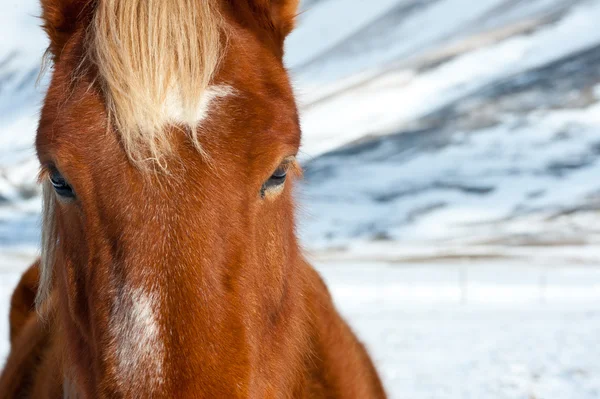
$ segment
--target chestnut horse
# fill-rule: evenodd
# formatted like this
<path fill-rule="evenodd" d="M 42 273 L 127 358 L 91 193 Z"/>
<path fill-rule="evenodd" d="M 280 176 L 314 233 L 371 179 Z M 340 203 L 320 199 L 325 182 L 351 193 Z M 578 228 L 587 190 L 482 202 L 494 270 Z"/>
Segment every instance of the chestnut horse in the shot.
<path fill-rule="evenodd" d="M 295 158 L 301 141 L 297 110 L 283 59 L 284 39 L 293 27 L 298 0 L 42 0 L 43 21 L 50 40 L 49 52 L 54 70 L 42 110 L 36 142 L 44 202 L 41 259 L 26 272 L 13 296 L 10 319 L 12 349 L 0 381 L 0 397 L 138 398 L 153 397 L 180 398 L 288 397 L 309 398 L 385 398 L 384 390 L 367 352 L 336 311 L 324 282 L 303 257 L 295 234 L 292 184 L 300 174 Z"/>

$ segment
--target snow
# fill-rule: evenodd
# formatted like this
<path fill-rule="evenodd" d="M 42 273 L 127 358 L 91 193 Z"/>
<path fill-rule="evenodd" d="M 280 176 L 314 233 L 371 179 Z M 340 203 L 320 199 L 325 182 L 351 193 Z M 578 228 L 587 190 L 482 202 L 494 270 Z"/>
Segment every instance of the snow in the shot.
<path fill-rule="evenodd" d="M 304 136 L 303 153 L 307 157 L 314 157 L 368 134 L 383 134 L 392 132 L 403 124 L 416 119 L 495 81 L 542 65 L 600 42 L 600 31 L 594 28 L 600 14 L 600 3 L 584 3 L 574 9 L 556 24 L 544 27 L 527 36 L 519 36 L 464 54 L 428 72 L 418 74 L 409 68 L 397 68 L 357 85 L 353 82 L 344 90 L 338 88 L 339 95 L 322 101 L 316 106 L 307 105 L 304 111 L 302 124 Z M 397 45 L 404 45 L 411 40 L 407 37 L 397 41 Z M 356 58 L 356 62 L 372 58 L 365 56 Z M 494 2 L 488 2 L 471 2 L 473 6 Z M 321 85 L 320 91 L 327 91 L 326 86 Z M 298 79 L 302 82 L 303 76 L 301 70 Z M 454 2 L 442 2 L 449 7 Z M 340 66 L 341 62 L 335 64 L 336 71 Z M 414 35 L 416 41 L 423 35 Z M 413 47 L 418 48 L 421 43 L 416 43 Z M 445 22 L 453 19 L 440 19 Z"/>
<path fill-rule="evenodd" d="M 326 262 L 317 260 L 318 267 L 329 286 L 337 306 L 364 342 L 374 358 L 391 398 L 498 398 L 567 398 L 592 399 L 600 396 L 600 373 L 598 337 L 600 333 L 600 269 L 567 265 L 541 266 L 522 264 L 484 262 L 451 264 L 441 263 L 402 264 L 363 262 Z M 12 289 L 18 280 L 19 272 L 31 261 L 30 254 L 14 253 L 0 253 L 0 303 L 7 304 Z M 0 343 L 0 364 L 8 349 L 8 342 L 4 337 Z M 0 336 L 8 337 L 8 323 L 0 323 Z M 7 306 L 1 306 L 0 320 L 7 320 Z"/>
<path fill-rule="evenodd" d="M 499 88 L 507 85 L 516 92 L 550 71 L 543 70 L 558 62 L 575 77 L 586 75 L 585 65 L 576 64 L 577 57 L 600 43 L 598 30 L 592 28 L 600 15 L 600 2 L 577 2 L 569 4 L 558 1 L 534 2 L 510 8 L 508 4 L 485 0 L 472 7 L 471 23 L 449 39 L 427 43 L 424 37 L 437 29 L 444 31 L 456 22 L 453 18 L 437 18 L 435 26 L 417 35 L 416 29 L 399 40 L 388 39 L 386 51 L 395 46 L 413 46 L 406 60 L 367 70 L 359 63 L 373 61 L 372 55 L 324 60 L 321 64 L 342 72 L 341 63 L 361 73 L 333 82 L 311 86 L 312 77 L 328 76 L 301 68 L 297 71 L 301 94 L 304 141 L 301 157 L 309 166 L 306 184 L 298 191 L 302 201 L 302 237 L 313 248 L 353 247 L 357 240 L 389 239 L 406 248 L 428 242 L 434 251 L 441 240 L 466 243 L 513 239 L 520 234 L 543 241 L 578 240 L 591 245 L 597 243 L 597 230 L 592 227 L 600 189 L 593 178 L 598 175 L 598 118 L 597 77 L 591 78 L 590 87 L 571 87 L 547 93 L 545 88 L 556 80 L 551 77 L 520 96 L 503 94 Z M 401 23 L 423 22 L 424 15 L 438 15 L 439 10 L 462 10 L 458 1 L 435 2 Z M 527 29 L 506 36 L 483 29 L 501 22 L 526 23 Z M 455 122 L 443 113 L 450 110 L 465 121 Z M 582 222 L 579 210 L 587 210 L 587 220 Z"/>
<path fill-rule="evenodd" d="M 509 122 L 463 135 L 459 132 L 451 139 L 453 144 L 436 151 L 423 151 L 402 162 L 380 162 L 391 146 L 382 145 L 367 156 L 378 158 L 372 162 L 365 156 L 352 158 L 331 177 L 302 188 L 307 216 L 306 240 L 315 243 L 328 236 L 344 239 L 385 230 L 392 236 L 408 241 L 421 241 L 468 237 L 476 233 L 480 241 L 493 239 L 498 233 L 497 221 L 538 209 L 547 209 L 546 215 L 551 215 L 569 207 L 576 207 L 580 201 L 599 190 L 593 179 L 600 174 L 600 164 L 595 157 L 596 146 L 600 143 L 597 132 L 600 128 L 600 104 L 579 110 L 536 112 L 517 124 Z M 568 179 L 558 179 L 552 166 L 586 161 L 589 157 L 589 166 L 571 172 Z M 320 168 L 339 163 L 338 158 L 321 161 Z M 424 211 L 415 221 L 409 219 L 420 210 Z M 531 192 L 546 193 L 531 199 Z M 469 190 L 481 190 L 481 195 L 473 195 Z M 369 231 L 370 225 L 375 225 L 377 231 Z"/>
<path fill-rule="evenodd" d="M 36 17 L 40 15 L 39 2 L 35 0 L 3 0 L 1 22 L 2 20 L 0 47 L 0 121 L 3 126 L 2 131 L 4 131 L 4 125 L 19 116 L 36 109 L 39 105 L 40 92 L 36 89 L 34 83 L 38 74 L 41 56 L 47 47 L 47 41 L 43 32 L 40 28 L 41 21 Z M 16 41 L 19 46 L 14 46 Z"/>
<path fill-rule="evenodd" d="M 322 264 L 320 268 L 330 286 L 337 304 L 366 343 L 379 366 L 391 398 L 597 398 L 600 394 L 600 366 L 597 361 L 600 351 L 597 344 L 600 331 L 600 312 L 597 307 L 600 284 L 600 270 L 567 266 L 552 268 L 530 266 L 522 264 L 485 263 L 453 265 L 427 264 L 400 265 L 388 264 L 339 264 Z"/>
<path fill-rule="evenodd" d="M 286 60 L 289 65 L 294 66 L 309 62 L 320 53 L 332 48 L 336 44 L 359 30 L 372 20 L 383 15 L 390 10 L 397 0 L 382 0 L 375 2 L 353 1 L 351 5 L 348 0 L 328 0 L 318 7 L 313 8 L 309 7 L 299 15 L 297 28 L 286 42 L 287 56 Z M 344 24 L 336 24 L 326 23 L 333 18 L 337 21 L 343 20 Z"/>

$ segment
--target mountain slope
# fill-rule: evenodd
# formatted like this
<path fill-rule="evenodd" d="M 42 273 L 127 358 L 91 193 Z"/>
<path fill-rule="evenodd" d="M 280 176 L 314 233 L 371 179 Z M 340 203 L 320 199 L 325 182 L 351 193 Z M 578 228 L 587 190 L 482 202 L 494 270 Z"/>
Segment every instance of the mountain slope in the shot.
<path fill-rule="evenodd" d="M 540 256 L 533 246 L 551 245 L 569 256 L 585 254 L 584 261 L 596 259 L 590 245 L 597 241 L 598 232 L 593 228 L 600 189 L 594 180 L 599 171 L 598 104 L 600 93 L 598 65 L 600 0 L 384 0 L 373 2 L 354 0 L 308 0 L 303 3 L 298 28 L 288 40 L 286 62 L 293 75 L 301 108 L 303 131 L 302 159 L 308 173 L 298 192 L 302 202 L 301 233 L 307 247 L 328 252 L 345 248 L 346 256 L 370 256 L 385 250 L 394 260 L 426 256 Z M 32 251 L 36 246 L 39 203 L 35 181 L 37 167 L 32 147 L 43 84 L 37 90 L 35 80 L 46 41 L 39 27 L 37 0 L 10 1 L 0 31 L 8 40 L 0 44 L 0 246 Z"/>
<path fill-rule="evenodd" d="M 598 218 L 600 185 L 593 179 L 600 174 L 600 105 L 600 76 L 598 72 L 600 34 L 593 27 L 600 14 L 600 2 L 546 2 L 492 1 L 478 3 L 480 8 L 468 24 L 446 29 L 447 19 L 436 20 L 437 29 L 454 32 L 442 40 L 427 42 L 425 35 L 408 36 L 405 42 L 389 41 L 386 54 L 397 53 L 414 43 L 412 53 L 344 79 L 322 84 L 318 92 L 305 97 L 303 125 L 307 171 L 303 194 L 304 213 L 309 219 L 301 230 L 307 243 L 337 257 L 413 260 L 436 256 L 450 259 L 463 256 L 520 257 L 595 262 L 599 259 L 593 246 L 600 238 L 594 226 Z M 411 14 L 415 21 L 423 21 L 423 14 L 434 15 L 433 8 L 442 6 L 442 2 L 420 2 L 420 7 Z M 371 41 L 371 36 L 352 35 L 343 46 L 358 48 Z M 371 53 L 356 64 L 357 70 L 379 57 Z M 320 65 L 345 61 L 327 54 Z M 306 63 L 297 71 L 302 79 L 313 67 Z M 449 10 L 462 2 L 449 0 L 443 4 Z M 361 32 L 381 26 L 379 18 Z M 393 29 L 408 23 L 401 19 Z"/>

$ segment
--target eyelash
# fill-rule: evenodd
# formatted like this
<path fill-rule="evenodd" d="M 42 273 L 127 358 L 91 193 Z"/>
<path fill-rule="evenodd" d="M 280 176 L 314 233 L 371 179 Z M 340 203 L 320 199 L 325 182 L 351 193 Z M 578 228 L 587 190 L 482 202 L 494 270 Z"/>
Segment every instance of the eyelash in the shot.
<path fill-rule="evenodd" d="M 48 175 L 48 178 L 54 189 L 57 194 L 61 197 L 67 199 L 71 199 L 75 198 L 75 194 L 73 188 L 56 168 L 50 168 Z"/>

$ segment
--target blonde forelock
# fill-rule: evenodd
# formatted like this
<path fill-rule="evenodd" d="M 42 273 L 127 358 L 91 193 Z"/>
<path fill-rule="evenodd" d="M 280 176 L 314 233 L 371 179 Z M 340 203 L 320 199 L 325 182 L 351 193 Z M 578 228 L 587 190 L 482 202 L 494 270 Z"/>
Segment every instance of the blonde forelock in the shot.
<path fill-rule="evenodd" d="M 89 57 L 97 67 L 111 124 L 118 131 L 125 149 L 130 158 L 139 164 L 149 160 L 161 162 L 164 157 L 172 153 L 172 145 L 165 126 L 178 125 L 188 132 L 195 145 L 200 150 L 196 131 L 202 99 L 218 67 L 222 55 L 225 31 L 223 19 L 212 0 L 100 0 L 97 5 L 88 37 Z"/>

